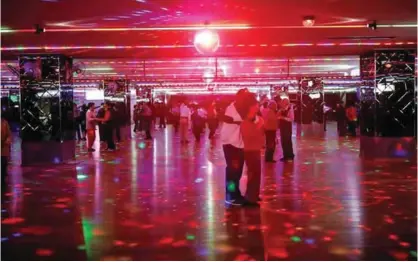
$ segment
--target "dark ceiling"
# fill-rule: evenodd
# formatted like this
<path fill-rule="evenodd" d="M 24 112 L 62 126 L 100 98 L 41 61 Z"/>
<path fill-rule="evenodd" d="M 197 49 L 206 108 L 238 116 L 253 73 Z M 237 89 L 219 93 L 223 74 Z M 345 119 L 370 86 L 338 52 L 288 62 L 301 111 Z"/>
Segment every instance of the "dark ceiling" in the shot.
<path fill-rule="evenodd" d="M 60 51 L 51 48 L 47 50 L 25 49 L 18 51 L 2 50 L 2 58 L 12 58 L 22 52 L 60 52 L 80 58 L 132 58 L 197 56 L 196 50 L 192 46 L 195 30 L 184 30 L 184 27 L 202 26 L 206 23 L 210 26 L 246 26 L 252 28 L 239 30 L 218 30 L 221 41 L 221 48 L 217 51 L 217 56 L 274 56 L 351 55 L 360 54 L 375 48 L 382 48 L 406 46 L 416 48 L 417 34 L 417 0 L 411 0 L 245 0 L 57 0 L 3 0 L 1 12 L 2 18 L 2 28 L 17 30 L 22 29 L 33 29 L 36 23 L 46 28 L 46 32 L 37 35 L 33 32 L 2 32 L 2 48 L 19 47 L 61 47 Z M 97 29 L 101 28 L 143 28 L 160 28 L 143 31 L 115 31 L 51 32 L 51 29 Z M 315 27 L 307 28 L 302 26 L 302 18 L 308 14 L 316 17 Z M 377 21 L 377 30 L 367 29 L 366 24 L 373 20 Z M 388 27 L 396 24 L 400 27 Z M 407 27 L 401 25 L 416 25 Z"/>

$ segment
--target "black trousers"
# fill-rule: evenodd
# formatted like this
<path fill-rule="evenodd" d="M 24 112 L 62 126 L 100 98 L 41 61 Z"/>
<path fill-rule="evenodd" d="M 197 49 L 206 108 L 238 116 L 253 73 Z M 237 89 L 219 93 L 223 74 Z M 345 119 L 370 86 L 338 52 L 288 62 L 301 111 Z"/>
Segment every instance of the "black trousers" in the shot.
<path fill-rule="evenodd" d="M 152 139 L 151 133 L 152 119 L 153 121 L 152 117 L 144 117 L 142 122 L 143 124 L 143 130 L 145 130 L 146 135 L 146 139 Z"/>
<path fill-rule="evenodd" d="M 258 201 L 260 193 L 261 177 L 261 155 L 259 149 L 254 151 L 245 151 L 244 154 L 245 163 L 247 167 L 247 174 L 248 178 L 247 182 L 246 199 L 249 201 L 254 203 Z"/>
<path fill-rule="evenodd" d="M 351 136 L 356 136 L 356 121 L 348 121 L 348 132 L 349 132 Z"/>
<path fill-rule="evenodd" d="M 160 128 L 164 128 L 166 127 L 166 123 L 165 116 L 160 116 L 159 119 L 159 126 Z"/>
<path fill-rule="evenodd" d="M 281 142 L 283 153 L 283 157 L 286 159 L 293 159 L 294 157 L 292 142 L 292 124 L 291 122 L 287 122 L 285 123 L 284 121 L 280 123 L 280 134 Z"/>
<path fill-rule="evenodd" d="M 175 130 L 175 133 L 177 133 L 179 129 L 179 125 L 180 119 L 179 117 L 174 117 L 173 121 L 173 125 Z"/>
<path fill-rule="evenodd" d="M 115 149 L 115 145 L 113 137 L 113 126 L 110 124 L 102 124 L 103 128 L 104 138 L 107 143 L 108 150 L 109 149 Z"/>
<path fill-rule="evenodd" d="M 269 162 L 275 160 L 273 159 L 276 146 L 276 130 L 267 130 L 265 131 L 266 143 L 266 148 L 265 157 L 265 161 Z"/>
<path fill-rule="evenodd" d="M 121 141 L 121 138 L 120 127 L 121 126 L 117 125 L 116 124 L 115 129 L 116 140 L 119 142 Z"/>
<path fill-rule="evenodd" d="M 1 156 L 1 189 L 3 194 L 6 191 L 7 187 L 6 181 L 8 174 L 8 157 L 4 156 Z"/>
<path fill-rule="evenodd" d="M 337 120 L 337 128 L 339 136 L 344 136 L 346 133 L 346 122 L 343 120 Z"/>
<path fill-rule="evenodd" d="M 195 137 L 197 141 L 200 141 L 201 136 L 204 126 L 200 125 L 193 125 L 192 130 Z"/>
<path fill-rule="evenodd" d="M 240 148 L 235 147 L 229 144 L 223 146 L 223 150 L 226 162 L 226 174 L 225 178 L 226 178 L 225 184 L 226 188 L 226 199 L 229 200 L 238 199 L 242 197 L 239 187 L 239 183 L 242 176 L 243 169 L 244 163 L 244 150 Z"/>
<path fill-rule="evenodd" d="M 82 138 L 83 138 L 81 129 L 82 121 L 80 119 L 76 119 L 75 122 L 76 130 L 77 138 L 78 140 L 82 140 Z"/>
<path fill-rule="evenodd" d="M 210 132 L 209 134 L 209 138 L 212 138 L 215 134 L 217 127 L 217 119 L 215 118 L 211 118 L 207 120 L 208 126 Z"/>

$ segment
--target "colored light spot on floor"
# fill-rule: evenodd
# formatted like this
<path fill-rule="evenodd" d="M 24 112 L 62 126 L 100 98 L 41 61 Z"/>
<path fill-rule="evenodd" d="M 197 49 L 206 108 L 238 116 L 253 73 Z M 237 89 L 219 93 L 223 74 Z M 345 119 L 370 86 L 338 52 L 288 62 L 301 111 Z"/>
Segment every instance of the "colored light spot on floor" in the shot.
<path fill-rule="evenodd" d="M 234 183 L 233 182 L 229 182 L 228 185 L 228 187 L 227 188 L 229 192 L 235 192 L 236 188 Z"/>
<path fill-rule="evenodd" d="M 139 148 L 141 149 L 145 149 L 146 148 L 146 144 L 144 142 L 140 142 L 138 145 Z"/>
<path fill-rule="evenodd" d="M 51 256 L 53 253 L 53 251 L 49 249 L 37 249 L 36 252 L 37 255 L 40 256 Z"/>
<path fill-rule="evenodd" d="M 84 180 L 88 178 L 88 176 L 84 174 L 78 174 L 77 176 L 77 180 L 83 181 Z"/>
<path fill-rule="evenodd" d="M 195 183 L 200 183 L 204 181 L 202 178 L 197 178 L 195 181 Z"/>
<path fill-rule="evenodd" d="M 14 233 L 13 236 L 16 237 L 20 237 L 23 235 L 20 233 Z"/>
<path fill-rule="evenodd" d="M 86 246 L 84 245 L 80 245 L 76 248 L 79 250 L 86 250 Z"/>
<path fill-rule="evenodd" d="M 78 171 L 82 170 L 83 168 L 81 166 L 77 166 L 76 169 Z"/>
<path fill-rule="evenodd" d="M 403 247 L 408 247 L 411 245 L 407 242 L 400 242 L 399 244 Z"/>
<path fill-rule="evenodd" d="M 323 164 L 325 162 L 321 161 L 318 161 L 315 163 L 319 164 Z"/>
<path fill-rule="evenodd" d="M 1 221 L 3 222 L 0 223 L 7 225 L 17 224 L 21 223 L 25 221 L 23 218 L 16 217 L 14 218 L 7 218 Z"/>
<path fill-rule="evenodd" d="M 297 236 L 292 236 L 291 239 L 292 241 L 297 243 L 300 242 L 301 242 L 301 238 Z"/>
<path fill-rule="evenodd" d="M 416 258 L 417 256 L 417 252 L 415 251 L 410 251 L 410 255 Z"/>
<path fill-rule="evenodd" d="M 116 246 L 121 246 L 125 245 L 125 242 L 124 242 L 120 240 L 116 240 L 112 243 Z"/>
<path fill-rule="evenodd" d="M 2 237 L 1 240 L 3 242 L 10 240 L 6 237 Z"/>
<path fill-rule="evenodd" d="M 305 243 L 311 245 L 315 243 L 315 240 L 313 239 L 305 239 Z"/>
<path fill-rule="evenodd" d="M 166 238 L 162 238 L 159 242 L 159 244 L 163 245 L 170 244 L 173 242 L 173 238 L 169 237 L 164 237 Z"/>
<path fill-rule="evenodd" d="M 186 237 L 187 240 L 194 240 L 195 238 L 195 236 L 190 234 L 187 234 Z"/>
<path fill-rule="evenodd" d="M 328 242 L 332 240 L 332 238 L 328 236 L 325 236 L 323 239 L 323 240 Z"/>
<path fill-rule="evenodd" d="M 278 258 L 283 259 L 288 258 L 289 255 L 285 248 L 269 248 L 268 250 L 268 254 L 274 258 Z"/>

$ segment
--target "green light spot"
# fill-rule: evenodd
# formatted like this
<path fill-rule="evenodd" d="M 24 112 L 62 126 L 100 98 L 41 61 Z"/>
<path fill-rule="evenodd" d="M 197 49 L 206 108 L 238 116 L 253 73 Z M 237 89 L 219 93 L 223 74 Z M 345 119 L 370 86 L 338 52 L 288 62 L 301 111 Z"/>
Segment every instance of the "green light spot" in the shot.
<path fill-rule="evenodd" d="M 415 251 L 410 251 L 410 255 L 416 258 L 417 256 L 417 252 Z"/>
<path fill-rule="evenodd" d="M 76 248 L 79 250 L 86 250 L 86 246 L 84 245 L 80 245 Z"/>
<path fill-rule="evenodd" d="M 193 235 L 187 234 L 186 237 L 187 240 L 194 240 L 195 238 L 195 236 Z"/>
<path fill-rule="evenodd" d="M 228 187 L 227 188 L 229 192 L 235 192 L 236 188 L 235 189 L 235 184 L 233 182 L 229 182 Z"/>
<path fill-rule="evenodd" d="M 298 243 L 296 242 L 301 242 L 301 238 L 297 236 L 292 236 L 291 239 L 292 241 Z"/>
<path fill-rule="evenodd" d="M 322 161 L 318 161 L 315 163 L 320 164 L 325 163 Z"/>
<path fill-rule="evenodd" d="M 77 177 L 78 180 L 84 180 L 88 178 L 88 176 L 84 174 L 78 174 Z"/>

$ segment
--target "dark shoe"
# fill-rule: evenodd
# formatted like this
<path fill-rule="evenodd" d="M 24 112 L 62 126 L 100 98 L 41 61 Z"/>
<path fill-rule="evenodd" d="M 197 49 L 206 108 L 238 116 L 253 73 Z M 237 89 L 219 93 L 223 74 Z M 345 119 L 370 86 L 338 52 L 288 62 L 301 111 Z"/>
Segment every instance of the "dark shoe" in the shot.
<path fill-rule="evenodd" d="M 230 200 L 225 200 L 225 203 L 232 206 L 241 206 L 245 204 L 246 202 L 244 200 L 240 199 L 232 199 Z"/>

